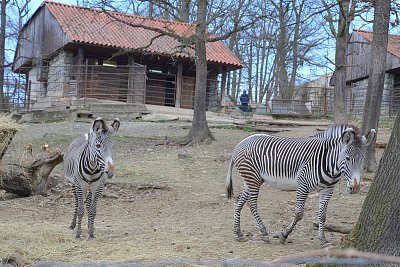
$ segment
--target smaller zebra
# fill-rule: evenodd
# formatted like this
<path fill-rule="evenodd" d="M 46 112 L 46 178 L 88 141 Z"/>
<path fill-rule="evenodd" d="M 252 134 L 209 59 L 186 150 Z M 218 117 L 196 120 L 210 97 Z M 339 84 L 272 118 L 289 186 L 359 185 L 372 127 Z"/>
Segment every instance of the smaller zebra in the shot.
<path fill-rule="evenodd" d="M 119 129 L 120 123 L 118 118 L 114 120 L 110 127 L 106 125 L 105 121 L 100 117 L 93 122 L 89 132 L 75 139 L 70 145 L 68 151 L 64 157 L 64 172 L 65 176 L 73 185 L 73 190 L 75 201 L 75 208 L 73 218 L 70 227 L 71 230 L 75 229 L 77 223 L 76 234 L 76 238 L 81 239 L 81 225 L 84 212 L 85 201 L 88 213 L 88 231 L 89 239 L 94 238 L 94 220 L 96 213 L 96 208 L 97 202 L 107 180 L 112 178 L 114 174 L 114 166 L 112 156 L 112 144 L 110 135 Z"/>
<path fill-rule="evenodd" d="M 240 229 L 240 213 L 246 201 L 262 234 L 262 238 L 265 242 L 269 242 L 269 234 L 259 215 L 257 207 L 257 201 L 261 185 L 265 182 L 271 186 L 284 191 L 296 191 L 296 202 L 295 213 L 291 222 L 279 236 L 280 241 L 283 245 L 295 226 L 303 218 L 305 202 L 310 192 L 319 191 L 319 210 L 318 214 L 319 224 L 318 238 L 321 246 L 325 247 L 330 245 L 325 236 L 324 229 L 327 207 L 335 186 L 344 175 L 349 193 L 356 193 L 360 187 L 360 179 L 363 156 L 363 147 L 369 145 L 376 135 L 376 131 L 372 128 L 367 136 L 361 136 L 357 128 L 349 125 L 336 125 L 310 138 L 286 138 L 263 134 L 256 134 L 246 138 L 236 145 L 232 153 L 232 158 L 229 166 L 226 180 L 227 190 L 227 197 L 231 198 L 233 194 L 232 175 L 233 166 L 235 166 L 242 177 L 244 185 L 236 203 L 234 214 L 234 233 L 239 241 L 245 241 L 246 239 Z"/>

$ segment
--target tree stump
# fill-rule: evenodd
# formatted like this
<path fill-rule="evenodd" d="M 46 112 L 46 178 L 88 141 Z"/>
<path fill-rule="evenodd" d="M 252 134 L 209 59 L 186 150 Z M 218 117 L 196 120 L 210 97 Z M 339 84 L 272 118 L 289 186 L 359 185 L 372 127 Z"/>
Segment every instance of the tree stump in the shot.
<path fill-rule="evenodd" d="M 0 172 L 0 189 L 3 189 L 8 192 L 23 196 L 38 195 L 36 194 L 46 195 L 47 191 L 49 176 L 54 167 L 63 161 L 63 154 L 59 149 L 51 150 L 48 145 L 44 145 L 41 152 L 34 157 L 31 153 L 31 145 L 28 145 L 26 153 L 24 154 L 24 158 L 18 163 L 7 164 L 6 166 L 2 166 Z"/>
<path fill-rule="evenodd" d="M 32 151 L 32 145 L 29 143 L 22 158 L 18 160 L 18 163 L 4 163 L 0 168 L 0 188 L 12 193 L 22 196 L 28 196 L 36 194 L 46 194 L 49 177 L 50 173 L 57 164 L 61 163 L 63 159 L 63 155 L 60 150 L 51 150 L 47 144 L 42 147 L 41 152 L 34 157 Z M 16 123 L 4 116 L 0 116 L 0 161 L 5 154 L 17 131 L 24 128 L 24 127 Z"/>

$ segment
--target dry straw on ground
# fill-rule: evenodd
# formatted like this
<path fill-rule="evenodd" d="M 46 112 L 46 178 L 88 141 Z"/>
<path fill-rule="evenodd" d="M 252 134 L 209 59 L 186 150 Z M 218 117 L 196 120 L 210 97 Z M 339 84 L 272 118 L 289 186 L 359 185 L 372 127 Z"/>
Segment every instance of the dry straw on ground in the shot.
<path fill-rule="evenodd" d="M 4 116 L 0 116 L 0 161 L 7 148 L 16 132 L 24 128 L 22 125 L 16 123 L 7 117 Z"/>

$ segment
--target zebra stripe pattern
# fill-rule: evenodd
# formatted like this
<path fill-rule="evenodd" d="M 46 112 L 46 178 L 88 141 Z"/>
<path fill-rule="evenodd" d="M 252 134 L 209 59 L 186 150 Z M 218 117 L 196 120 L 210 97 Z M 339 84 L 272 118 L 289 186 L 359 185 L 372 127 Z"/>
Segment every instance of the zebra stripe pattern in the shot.
<path fill-rule="evenodd" d="M 356 127 L 345 125 L 338 125 L 329 128 L 325 131 L 310 138 L 286 138 L 263 134 L 255 134 L 244 139 L 234 148 L 226 180 L 227 186 L 227 195 L 229 199 L 233 196 L 232 173 L 233 165 L 236 167 L 243 179 L 244 186 L 236 201 L 234 216 L 234 233 L 239 241 L 247 241 L 240 230 L 240 212 L 247 201 L 252 214 L 261 232 L 263 241 L 269 242 L 268 232 L 257 211 L 257 200 L 261 184 L 265 182 L 278 189 L 286 191 L 296 191 L 296 204 L 294 217 L 285 230 L 281 232 L 279 237 L 282 245 L 286 240 L 299 220 L 303 217 L 305 202 L 309 192 L 319 191 L 319 210 L 318 214 L 319 224 L 318 238 L 321 246 L 325 247 L 330 245 L 325 237 L 324 228 L 327 207 L 335 185 L 343 174 L 346 180 L 348 192 L 355 193 L 359 190 L 362 161 L 363 157 L 362 146 L 368 145 L 375 137 L 375 129 L 371 130 L 367 136 L 360 136 Z"/>
<path fill-rule="evenodd" d="M 112 144 L 110 135 L 119 129 L 120 123 L 118 119 L 115 119 L 111 126 L 107 126 L 103 119 L 99 117 L 93 123 L 89 133 L 81 136 L 73 141 L 64 157 L 64 172 L 65 176 L 73 185 L 73 190 L 75 201 L 75 208 L 72 222 L 69 229 L 76 229 L 76 238 L 81 238 L 81 225 L 84 213 L 84 203 L 86 202 L 88 217 L 88 232 L 89 238 L 94 238 L 94 220 L 96 213 L 97 202 L 107 180 L 112 178 L 114 174 L 114 167 L 112 157 Z"/>

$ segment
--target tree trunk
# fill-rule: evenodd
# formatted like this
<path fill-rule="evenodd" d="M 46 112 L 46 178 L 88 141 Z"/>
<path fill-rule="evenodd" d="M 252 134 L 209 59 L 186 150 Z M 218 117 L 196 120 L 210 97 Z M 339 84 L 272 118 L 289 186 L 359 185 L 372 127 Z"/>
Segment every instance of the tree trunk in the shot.
<path fill-rule="evenodd" d="M 207 74 L 206 47 L 206 19 L 207 5 L 206 0 L 197 0 L 197 12 L 196 43 L 195 47 L 196 61 L 196 73 L 195 96 L 193 123 L 187 138 L 184 141 L 189 145 L 198 144 L 204 142 L 208 143 L 215 139 L 209 129 L 206 118 L 206 96 Z"/>
<path fill-rule="evenodd" d="M 253 42 L 254 41 L 250 40 L 249 48 L 248 63 L 248 91 L 249 99 L 253 99 L 253 88 L 252 84 L 253 80 Z M 257 103 L 257 92 L 255 92 L 255 96 L 256 96 L 255 100 Z M 257 91 L 257 84 L 256 82 L 255 90 Z"/>
<path fill-rule="evenodd" d="M 148 12 L 147 16 L 151 18 L 153 18 L 154 14 L 154 5 L 152 1 L 149 1 L 149 5 Z"/>
<path fill-rule="evenodd" d="M 370 69 L 366 99 L 365 103 L 369 103 L 364 108 L 362 127 L 362 132 L 366 133 L 367 129 L 374 129 L 378 130 L 378 126 L 380 114 L 382 97 L 384 88 L 385 73 L 386 67 L 386 61 L 388 38 L 389 21 L 390 11 L 390 0 L 382 0 L 378 1 L 374 1 L 374 18 L 373 31 L 372 50 L 370 62 Z M 370 172 L 376 171 L 377 163 L 375 156 L 375 150 L 376 138 L 365 150 L 365 156 L 364 165 L 366 170 Z"/>
<path fill-rule="evenodd" d="M 289 84 L 289 89 L 292 93 L 296 84 L 297 72 L 299 60 L 299 50 L 300 28 L 301 18 L 303 11 L 303 7 L 305 3 L 305 0 L 301 1 L 298 7 L 296 6 L 297 2 L 293 0 L 292 2 L 292 6 L 295 16 L 295 23 L 293 36 L 292 55 L 293 53 L 292 64 L 292 71 Z"/>
<path fill-rule="evenodd" d="M 6 103 L 3 89 L 4 85 L 4 80 L 5 60 L 5 56 L 6 28 L 6 8 L 7 2 L 6 0 L 2 0 L 1 3 L 1 7 L 0 18 L 1 22 L 0 29 L 0 112 L 5 112 L 7 111 L 7 107 Z"/>
<path fill-rule="evenodd" d="M 287 27 L 286 23 L 287 18 L 286 18 L 288 10 L 288 4 L 286 4 L 281 0 L 279 4 L 279 9 L 278 7 L 279 14 L 278 19 L 279 17 L 279 27 L 277 41 L 277 56 L 276 54 L 277 60 L 277 68 L 279 92 L 281 99 L 287 100 L 292 98 L 292 92 L 289 87 L 288 77 L 287 70 L 287 53 L 288 55 L 287 46 Z"/>
<path fill-rule="evenodd" d="M 36 157 L 31 159 L 23 164 L 8 164 L 0 169 L 0 189 L 6 190 L 8 192 L 23 196 L 28 196 L 38 194 L 46 195 L 49 175 L 56 165 L 62 162 L 63 158 L 63 154 L 59 150 L 55 151 L 45 151 Z"/>
<path fill-rule="evenodd" d="M 350 0 L 339 0 L 339 12 L 338 29 L 336 37 L 335 69 L 334 102 L 335 107 L 334 112 L 334 120 L 335 124 L 344 124 L 348 122 L 347 111 L 347 99 L 346 76 L 346 70 L 347 60 L 346 56 L 347 50 L 347 43 L 349 35 L 349 25 L 350 21 L 348 20 L 349 14 L 349 4 Z"/>
<path fill-rule="evenodd" d="M 184 22 L 189 23 L 190 15 L 190 0 L 181 0 L 181 9 L 179 11 L 179 16 L 181 21 Z"/>
<path fill-rule="evenodd" d="M 362 210 L 356 225 L 347 240 L 347 245 L 353 246 L 357 249 L 364 251 L 378 253 L 395 256 L 400 256 L 400 223 L 400 181 L 399 177 L 400 169 L 400 112 L 397 116 L 391 136 L 386 149 L 381 159 L 377 172 L 367 196 L 364 202 Z"/>
<path fill-rule="evenodd" d="M 236 70 L 232 72 L 230 73 L 232 73 L 231 80 L 231 92 L 233 99 L 234 97 L 235 103 L 237 103 L 237 99 L 238 99 L 239 92 L 237 92 L 237 81 L 238 77 L 237 73 L 238 71 Z"/>

